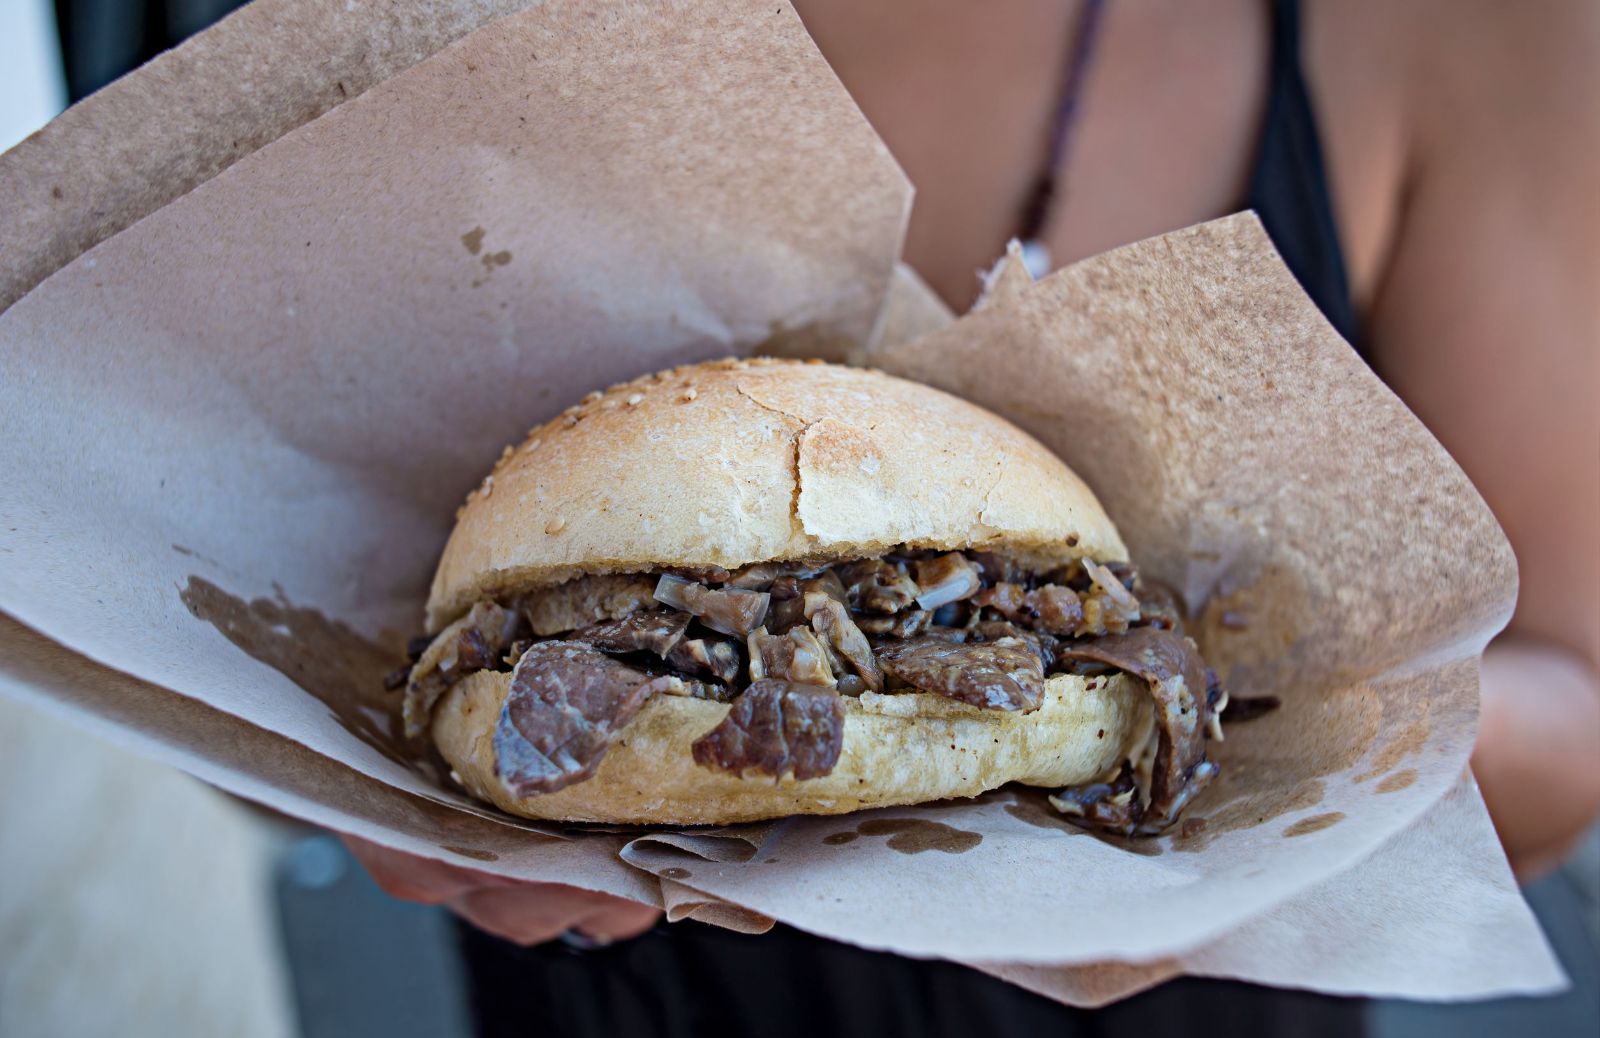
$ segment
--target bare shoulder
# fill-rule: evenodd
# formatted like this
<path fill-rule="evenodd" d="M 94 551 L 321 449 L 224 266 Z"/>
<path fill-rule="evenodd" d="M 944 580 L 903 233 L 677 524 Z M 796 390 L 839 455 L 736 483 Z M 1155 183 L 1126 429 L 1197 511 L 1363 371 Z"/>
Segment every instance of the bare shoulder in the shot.
<path fill-rule="evenodd" d="M 1563 127 L 1570 143 L 1592 143 L 1600 126 L 1600 5 L 1590 0 L 1543 0 L 1512 4 L 1499 0 L 1417 0 L 1413 4 L 1387 4 L 1397 32 L 1404 38 L 1410 72 L 1407 83 L 1408 113 L 1420 148 L 1492 148 L 1513 158 L 1517 144 L 1560 145 L 1550 137 L 1552 127 Z M 1495 141 L 1480 135 L 1485 131 L 1496 134 Z"/>
<path fill-rule="evenodd" d="M 1404 227 L 1404 201 L 1422 178 L 1440 174 L 1506 185 L 1520 179 L 1532 185 L 1563 186 L 1594 170 L 1600 142 L 1600 5 L 1590 0 L 1545 0 L 1517 3 L 1500 0 L 1303 0 L 1302 50 L 1318 114 L 1353 291 L 1363 313 L 1373 308 Z"/>
<path fill-rule="evenodd" d="M 1394 102 L 1400 109 L 1404 160 L 1392 240 L 1378 272 L 1366 327 L 1373 365 L 1458 460 L 1498 516 L 1518 555 L 1522 591 L 1513 630 L 1600 659 L 1600 540 L 1600 487 L 1591 458 L 1600 427 L 1592 391 L 1600 372 L 1600 207 L 1593 204 L 1600 173 L 1600 6 L 1591 1 L 1411 0 L 1384 6 L 1402 74 Z M 1352 7 L 1369 7 L 1371 0 L 1350 0 Z"/>

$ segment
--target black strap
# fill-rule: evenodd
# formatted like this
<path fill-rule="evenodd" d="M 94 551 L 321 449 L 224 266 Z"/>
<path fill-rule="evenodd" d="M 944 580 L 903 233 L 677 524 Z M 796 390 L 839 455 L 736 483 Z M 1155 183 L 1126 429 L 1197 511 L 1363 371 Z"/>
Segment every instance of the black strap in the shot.
<path fill-rule="evenodd" d="M 1046 231 L 1057 199 L 1061 193 L 1059 180 L 1066 165 L 1073 131 L 1076 124 L 1081 89 L 1098 36 L 1106 0 L 1084 0 L 1084 5 L 1075 21 L 1057 102 L 1051 123 L 1049 143 L 1045 157 L 1023 207 L 1016 236 L 1023 243 L 1037 243 Z"/>
<path fill-rule="evenodd" d="M 1304 289 L 1338 331 L 1359 348 L 1359 324 L 1350 292 L 1314 109 L 1301 64 L 1301 21 L 1299 0 L 1273 0 L 1272 47 L 1268 102 L 1257 156 L 1247 192 L 1247 206 L 1256 211 L 1281 255 Z"/>

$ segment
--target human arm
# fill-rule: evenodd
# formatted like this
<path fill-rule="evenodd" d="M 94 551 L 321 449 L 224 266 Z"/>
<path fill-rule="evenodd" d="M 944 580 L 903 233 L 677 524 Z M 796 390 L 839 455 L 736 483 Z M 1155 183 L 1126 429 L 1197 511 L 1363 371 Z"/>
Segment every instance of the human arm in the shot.
<path fill-rule="evenodd" d="M 1413 58 L 1406 93 L 1407 161 L 1399 220 L 1368 321 L 1375 367 L 1460 462 L 1504 527 L 1518 558 L 1522 582 L 1517 610 L 1506 634 L 1485 654 L 1482 727 L 1472 763 L 1507 853 L 1524 879 L 1555 865 L 1600 809 L 1600 241 L 1600 8 L 1574 0 L 1539 5 L 1451 4 L 1417 38 L 1429 41 Z"/>

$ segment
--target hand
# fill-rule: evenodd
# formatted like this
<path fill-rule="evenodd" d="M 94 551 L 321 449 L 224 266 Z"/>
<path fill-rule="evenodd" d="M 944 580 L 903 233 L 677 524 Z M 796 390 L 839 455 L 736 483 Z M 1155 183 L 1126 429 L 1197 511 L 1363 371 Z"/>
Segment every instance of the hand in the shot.
<path fill-rule="evenodd" d="M 641 935 L 655 924 L 662 911 L 652 906 L 561 884 L 539 883 L 509 879 L 395 851 L 348 835 L 340 838 L 385 892 L 399 899 L 425 904 L 442 904 L 483 931 L 518 944 L 533 946 L 573 930 L 600 944 Z"/>
<path fill-rule="evenodd" d="M 1595 820 L 1600 808 L 1600 681 L 1579 657 L 1535 641 L 1508 636 L 1492 644 L 1484 656 L 1481 677 L 1481 717 L 1472 767 L 1504 848 L 1520 880 L 1529 881 L 1557 866 Z"/>

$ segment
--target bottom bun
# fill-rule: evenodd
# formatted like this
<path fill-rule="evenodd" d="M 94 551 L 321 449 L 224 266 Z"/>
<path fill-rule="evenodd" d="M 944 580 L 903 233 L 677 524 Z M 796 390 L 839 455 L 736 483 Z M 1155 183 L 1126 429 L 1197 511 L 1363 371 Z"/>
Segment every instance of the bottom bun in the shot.
<path fill-rule="evenodd" d="M 1123 674 L 1094 678 L 1055 674 L 1047 679 L 1040 708 L 1027 714 L 988 710 L 920 692 L 845 697 L 844 747 L 834 771 L 820 778 L 779 780 L 749 771 L 743 778 L 695 764 L 690 745 L 720 722 L 730 707 L 706 700 L 660 694 L 649 701 L 626 727 L 592 778 L 550 794 L 518 798 L 497 778 L 492 735 L 510 684 L 509 672 L 473 673 L 454 686 L 433 712 L 432 738 L 467 790 L 508 812 L 529 818 L 584 822 L 685 825 L 738 823 L 798 814 L 840 814 L 863 809 L 973 796 L 1010 782 L 1057 788 L 1106 778 L 1146 740 L 1153 723 L 1152 701 L 1145 683 Z"/>

